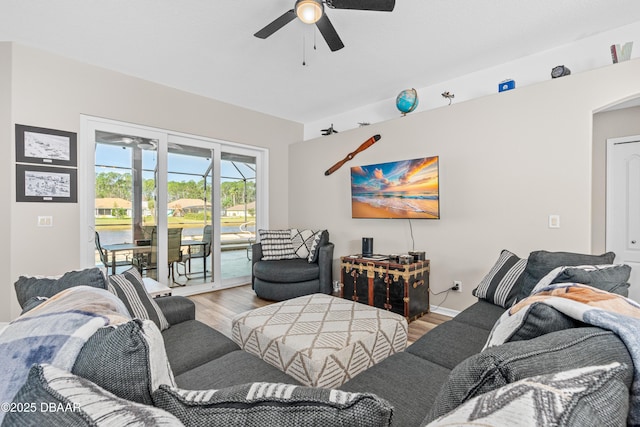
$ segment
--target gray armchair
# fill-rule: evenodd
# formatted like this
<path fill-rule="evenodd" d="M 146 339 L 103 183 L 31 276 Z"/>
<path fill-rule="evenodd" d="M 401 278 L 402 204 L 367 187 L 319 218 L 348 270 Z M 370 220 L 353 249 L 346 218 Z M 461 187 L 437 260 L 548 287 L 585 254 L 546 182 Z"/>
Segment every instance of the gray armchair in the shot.
<path fill-rule="evenodd" d="M 258 297 L 269 300 L 280 301 L 315 293 L 332 294 L 332 271 L 334 244 L 328 241 L 328 234 L 320 241 L 319 245 L 317 262 L 309 263 L 307 259 L 263 260 L 262 247 L 260 243 L 252 244 L 252 286 Z"/>

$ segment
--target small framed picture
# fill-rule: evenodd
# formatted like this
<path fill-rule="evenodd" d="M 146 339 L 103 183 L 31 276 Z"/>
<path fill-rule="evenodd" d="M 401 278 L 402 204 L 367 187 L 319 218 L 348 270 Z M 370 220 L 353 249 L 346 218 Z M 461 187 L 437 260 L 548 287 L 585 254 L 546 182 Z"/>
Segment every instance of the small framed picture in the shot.
<path fill-rule="evenodd" d="M 20 164 L 16 164 L 16 202 L 48 202 L 77 203 L 77 170 L 73 168 L 50 167 L 42 166 Z"/>
<path fill-rule="evenodd" d="M 48 165 L 69 166 L 77 166 L 77 134 L 75 133 L 58 130 L 15 124 L 16 140 L 16 162 L 21 163 L 28 163 Z"/>

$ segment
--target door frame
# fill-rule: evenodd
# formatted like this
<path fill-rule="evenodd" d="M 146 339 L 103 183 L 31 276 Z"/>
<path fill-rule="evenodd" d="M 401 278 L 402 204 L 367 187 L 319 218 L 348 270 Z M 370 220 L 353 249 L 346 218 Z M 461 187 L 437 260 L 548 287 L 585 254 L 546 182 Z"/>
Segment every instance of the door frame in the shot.
<path fill-rule="evenodd" d="M 605 174 L 606 178 L 605 221 L 605 248 L 607 252 L 613 250 L 613 237 L 611 231 L 613 228 L 614 223 L 613 218 L 613 202 L 612 198 L 614 188 L 612 176 L 613 172 L 613 162 L 614 156 L 613 151 L 615 146 L 620 144 L 640 142 L 640 135 L 611 138 L 606 139 L 606 170 Z"/>
<path fill-rule="evenodd" d="M 81 121 L 80 132 L 81 142 L 78 146 L 78 158 L 86 167 L 78 168 L 79 182 L 87 185 L 78 191 L 78 199 L 80 210 L 80 222 L 81 226 L 80 235 L 81 246 L 80 255 L 80 265 L 84 268 L 95 267 L 95 248 L 94 239 L 95 227 L 94 212 L 95 190 L 95 149 L 96 145 L 94 136 L 96 130 L 107 130 L 111 132 L 125 134 L 133 134 L 158 141 L 158 161 L 157 168 L 166 167 L 166 155 L 163 160 L 159 154 L 161 150 L 166 150 L 167 144 L 167 134 L 152 128 L 138 126 L 116 121 L 81 115 Z M 166 233 L 158 233 L 158 277 L 165 277 L 168 273 L 168 267 L 166 263 L 168 247 L 168 239 Z M 157 215 L 157 226 L 161 229 L 166 229 L 167 225 L 166 215 Z M 156 209 L 166 204 L 166 195 L 159 192 Z M 166 178 L 159 175 L 156 184 L 166 186 Z M 164 166 L 160 163 L 164 162 Z"/>
<path fill-rule="evenodd" d="M 196 141 L 214 149 L 218 161 L 214 166 L 214 200 L 220 202 L 220 155 L 223 151 L 249 153 L 256 156 L 256 229 L 269 227 L 269 182 L 269 149 L 169 130 L 87 115 L 80 115 L 80 142 L 78 146 L 78 154 L 79 164 L 86 167 L 79 167 L 78 174 L 79 182 L 87 184 L 77 192 L 80 211 L 80 265 L 84 268 L 95 267 L 94 233 L 95 229 L 94 214 L 95 186 L 95 130 L 105 130 L 117 133 L 132 133 L 158 140 L 158 167 L 160 172 L 158 178 L 158 188 L 166 188 L 167 150 L 169 139 L 178 139 L 184 141 Z M 215 253 L 213 282 L 209 284 L 193 286 L 191 290 L 181 288 L 180 294 L 186 295 L 209 291 L 215 289 L 237 285 L 236 283 L 223 284 L 220 277 L 221 272 L 220 257 L 220 209 L 214 209 L 213 217 L 215 233 L 213 239 Z M 158 233 L 158 249 L 160 256 L 166 256 L 168 244 L 166 233 Z M 158 277 L 167 277 L 168 269 L 164 262 L 159 262 Z M 157 205 L 166 207 L 167 201 L 166 194 L 159 190 Z M 167 229 L 167 217 L 158 214 L 158 228 Z"/>

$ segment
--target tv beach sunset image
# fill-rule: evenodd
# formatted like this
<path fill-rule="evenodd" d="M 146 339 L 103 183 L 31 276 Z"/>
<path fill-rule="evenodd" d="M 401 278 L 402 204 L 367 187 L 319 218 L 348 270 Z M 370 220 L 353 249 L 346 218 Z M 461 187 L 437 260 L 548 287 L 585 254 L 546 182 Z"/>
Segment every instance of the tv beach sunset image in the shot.
<path fill-rule="evenodd" d="M 408 218 L 439 219 L 439 179 L 438 156 L 363 166 L 351 167 L 352 218 Z"/>

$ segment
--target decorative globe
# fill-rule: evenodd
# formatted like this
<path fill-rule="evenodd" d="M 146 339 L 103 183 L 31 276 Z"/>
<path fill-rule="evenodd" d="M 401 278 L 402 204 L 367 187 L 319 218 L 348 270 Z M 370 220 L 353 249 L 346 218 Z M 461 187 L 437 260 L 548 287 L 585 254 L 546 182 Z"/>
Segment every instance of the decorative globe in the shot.
<path fill-rule="evenodd" d="M 414 88 L 403 91 L 399 93 L 396 99 L 396 106 L 399 111 L 403 113 L 403 116 L 415 110 L 419 102 L 417 92 Z"/>

